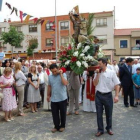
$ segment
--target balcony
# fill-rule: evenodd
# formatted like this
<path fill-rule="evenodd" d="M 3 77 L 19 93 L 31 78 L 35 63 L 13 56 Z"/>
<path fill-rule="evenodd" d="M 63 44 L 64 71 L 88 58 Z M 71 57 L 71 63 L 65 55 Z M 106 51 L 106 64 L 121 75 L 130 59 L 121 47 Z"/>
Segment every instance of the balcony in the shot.
<path fill-rule="evenodd" d="M 140 56 L 140 45 L 137 45 L 131 48 L 132 50 L 132 55 L 136 55 Z"/>

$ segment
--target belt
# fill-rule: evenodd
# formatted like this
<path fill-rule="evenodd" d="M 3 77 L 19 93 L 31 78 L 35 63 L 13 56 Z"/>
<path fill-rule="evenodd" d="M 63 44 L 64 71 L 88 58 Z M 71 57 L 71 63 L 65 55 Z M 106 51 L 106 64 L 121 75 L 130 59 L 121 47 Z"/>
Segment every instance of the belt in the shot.
<path fill-rule="evenodd" d="M 97 91 L 99 94 L 104 95 L 110 94 L 111 92 L 104 93 L 102 92 Z"/>
<path fill-rule="evenodd" d="M 43 84 L 39 84 L 42 85 L 46 83 L 41 83 Z"/>

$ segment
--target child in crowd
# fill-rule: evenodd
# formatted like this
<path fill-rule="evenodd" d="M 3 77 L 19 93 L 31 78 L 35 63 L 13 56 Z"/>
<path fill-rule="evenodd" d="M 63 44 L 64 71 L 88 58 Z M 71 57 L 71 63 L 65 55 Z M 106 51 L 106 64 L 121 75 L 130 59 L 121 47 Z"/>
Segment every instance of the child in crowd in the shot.
<path fill-rule="evenodd" d="M 136 70 L 136 75 L 135 73 L 132 77 L 134 85 L 134 92 L 136 100 L 136 105 L 140 105 L 140 68 L 139 66 Z"/>

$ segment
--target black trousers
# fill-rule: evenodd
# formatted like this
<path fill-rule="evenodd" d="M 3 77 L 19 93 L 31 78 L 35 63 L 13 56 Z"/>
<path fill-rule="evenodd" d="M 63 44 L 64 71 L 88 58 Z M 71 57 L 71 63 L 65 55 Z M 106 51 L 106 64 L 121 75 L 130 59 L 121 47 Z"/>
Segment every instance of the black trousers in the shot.
<path fill-rule="evenodd" d="M 27 82 L 25 83 L 24 92 L 24 104 L 27 104 L 27 99 L 28 93 L 29 83 Z"/>
<path fill-rule="evenodd" d="M 65 101 L 57 102 L 51 102 L 52 115 L 53 119 L 54 127 L 58 130 L 61 128 L 65 128 L 66 120 L 67 105 L 67 100 L 63 100 Z"/>
<path fill-rule="evenodd" d="M 95 101 L 97 113 L 97 118 L 98 132 L 104 132 L 103 117 L 103 106 L 105 109 L 106 119 L 107 127 L 106 125 L 106 130 L 108 130 L 112 129 L 112 119 L 113 103 L 112 92 L 106 93 L 107 94 L 102 94 L 98 91 L 97 90 Z"/>
<path fill-rule="evenodd" d="M 44 84 L 40 84 L 39 87 L 41 98 L 42 104 L 44 102 L 44 98 L 45 86 L 45 82 Z"/>
<path fill-rule="evenodd" d="M 123 86 L 124 98 L 124 105 L 129 105 L 128 101 L 128 97 L 129 95 L 130 105 L 133 106 L 134 104 L 134 95 L 133 86 Z"/>

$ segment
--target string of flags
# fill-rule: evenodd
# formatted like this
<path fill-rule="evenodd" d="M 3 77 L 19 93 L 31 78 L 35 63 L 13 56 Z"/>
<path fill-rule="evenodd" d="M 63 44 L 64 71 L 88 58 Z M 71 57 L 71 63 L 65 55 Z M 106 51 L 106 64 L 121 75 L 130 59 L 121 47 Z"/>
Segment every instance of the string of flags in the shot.
<path fill-rule="evenodd" d="M 52 30 L 55 30 L 55 21 L 50 21 L 46 19 L 38 18 L 37 17 L 33 18 L 35 16 L 32 16 L 28 14 L 23 12 L 24 11 L 19 10 L 15 7 L 13 7 L 8 3 L 7 2 L 5 3 L 7 6 L 11 11 L 11 16 L 14 12 L 16 15 L 17 16 L 19 16 L 21 21 L 22 22 L 26 23 L 27 25 L 29 21 L 34 21 L 35 24 L 41 24 L 43 26 L 47 24 L 47 23 L 51 23 L 54 25 L 50 27 L 52 27 Z M 31 19 L 32 18 L 34 19 Z"/>

